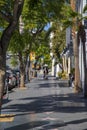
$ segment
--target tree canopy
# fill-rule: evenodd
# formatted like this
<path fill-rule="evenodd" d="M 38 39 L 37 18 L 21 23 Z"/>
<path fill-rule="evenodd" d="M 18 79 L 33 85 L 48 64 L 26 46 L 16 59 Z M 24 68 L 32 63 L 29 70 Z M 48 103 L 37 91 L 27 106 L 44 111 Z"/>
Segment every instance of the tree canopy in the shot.
<path fill-rule="evenodd" d="M 52 41 L 53 45 L 52 46 L 52 51 L 54 55 L 57 60 L 57 62 L 60 62 L 61 60 L 61 54 L 66 44 L 66 36 L 65 38 L 66 34 L 65 36 L 66 32 L 62 27 L 61 24 L 57 23 L 53 23 L 53 25 L 55 29 L 53 35 L 54 35 Z"/>

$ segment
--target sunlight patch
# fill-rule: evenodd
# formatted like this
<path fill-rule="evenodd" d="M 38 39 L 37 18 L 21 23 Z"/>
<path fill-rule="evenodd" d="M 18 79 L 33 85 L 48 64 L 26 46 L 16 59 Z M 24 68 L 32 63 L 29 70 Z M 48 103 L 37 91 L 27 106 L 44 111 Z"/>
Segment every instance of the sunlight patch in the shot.
<path fill-rule="evenodd" d="M 12 114 L 1 114 L 0 117 L 0 122 L 12 122 L 14 120 L 14 116 L 16 115 Z"/>

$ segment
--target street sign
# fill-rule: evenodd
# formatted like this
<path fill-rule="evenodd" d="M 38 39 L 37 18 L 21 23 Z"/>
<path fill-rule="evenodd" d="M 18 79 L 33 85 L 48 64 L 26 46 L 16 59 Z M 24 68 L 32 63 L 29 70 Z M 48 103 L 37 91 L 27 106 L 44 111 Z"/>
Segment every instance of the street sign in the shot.
<path fill-rule="evenodd" d="M 36 60 L 35 59 L 35 52 L 31 52 L 30 55 L 30 61 Z"/>

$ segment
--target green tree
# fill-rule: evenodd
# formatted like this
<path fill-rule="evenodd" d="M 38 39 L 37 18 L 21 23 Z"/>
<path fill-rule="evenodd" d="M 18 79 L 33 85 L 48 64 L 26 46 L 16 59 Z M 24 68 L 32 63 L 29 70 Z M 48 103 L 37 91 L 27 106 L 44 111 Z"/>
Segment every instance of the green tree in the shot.
<path fill-rule="evenodd" d="M 0 73 L 0 104 L 1 106 L 2 96 L 5 82 L 5 77 L 6 59 L 6 52 L 8 48 L 10 40 L 13 34 L 15 29 L 17 28 L 19 19 L 20 16 L 22 11 L 23 5 L 26 6 L 28 7 L 23 9 L 25 10 L 24 15 L 26 16 L 25 21 L 27 23 L 31 23 L 31 24 L 33 28 L 32 32 L 36 31 L 35 24 L 37 27 L 37 31 L 38 29 L 38 27 L 43 29 L 44 25 L 43 27 L 44 22 L 45 24 L 46 25 L 48 21 L 54 21 L 54 19 L 62 18 L 61 13 L 60 14 L 63 4 L 64 4 L 64 0 L 58 1 L 60 0 L 49 1 L 51 0 L 24 0 L 6 0 L 0 0 L 0 23 L 1 29 L 0 27 L 1 32 L 0 43 Z M 35 23 L 32 24 L 33 18 L 35 22 Z M 28 28 L 28 24 L 25 25 L 27 25 L 26 27 Z M 23 21 L 24 23 L 24 18 Z M 41 16 L 42 14 L 42 18 Z M 34 28 L 33 26 L 34 24 Z M 25 2 L 25 5 L 24 4 Z M 41 19 L 38 19 L 39 18 Z M 39 31 L 40 33 L 40 30 Z M 38 34 L 38 31 L 37 32 Z M 34 36 L 34 33 L 33 34 Z"/>
<path fill-rule="evenodd" d="M 25 70 L 27 62 L 28 53 L 29 52 L 25 53 L 26 49 L 27 46 L 29 41 L 28 42 L 29 36 L 29 34 L 28 36 L 26 32 L 21 34 L 20 34 L 19 30 L 16 30 L 14 34 L 13 35 L 12 39 L 11 39 L 9 47 L 9 51 L 14 55 L 16 55 L 17 58 L 18 56 L 20 67 L 20 87 L 23 87 L 21 88 L 25 87 L 25 81 L 24 83 L 25 77 Z M 27 36 L 27 42 L 26 39 L 26 34 Z"/>
<path fill-rule="evenodd" d="M 54 2 L 51 1 L 47 1 L 39 0 L 38 2 L 33 0 L 34 1 L 28 0 L 30 1 L 25 0 L 24 8 L 22 13 L 22 17 L 21 15 L 24 25 L 24 29 L 30 32 L 28 33 L 31 33 L 32 37 L 32 41 L 29 42 L 29 49 L 27 46 L 27 50 L 30 54 L 30 51 L 35 51 L 40 43 L 40 42 L 42 43 L 43 42 L 43 38 L 41 38 L 40 33 L 41 35 L 45 25 L 52 20 L 53 20 L 54 16 L 55 16 L 56 19 L 55 10 L 56 12 L 55 7 L 56 6 L 58 8 L 59 13 L 60 12 L 59 10 L 60 8 L 61 10 L 61 6 L 57 3 L 58 1 L 55 0 Z M 63 0 L 62 2 L 59 3 L 63 4 Z M 55 1 L 56 3 L 55 5 L 54 3 Z M 53 8 L 52 10 L 50 9 Z M 33 2 L 35 3 L 32 3 Z M 30 63 L 29 64 L 30 66 Z"/>
<path fill-rule="evenodd" d="M 77 23 L 77 18 L 78 14 L 77 14 L 72 18 L 74 19 L 72 19 L 74 24 L 73 24 L 72 28 L 73 38 L 73 44 L 74 50 L 75 64 L 75 92 L 79 93 L 77 92 L 79 92 L 79 88 L 81 87 L 80 78 L 79 63 L 79 51 L 77 37 L 77 32 L 76 34 L 77 30 L 77 26 L 78 28 Z M 70 15 L 74 15 L 74 11 L 75 13 L 76 11 L 76 1 L 74 0 L 73 2 L 72 0 L 70 1 L 71 3 L 71 7 L 73 11 L 73 13 Z"/>
<path fill-rule="evenodd" d="M 43 40 L 39 37 L 41 36 L 36 36 L 40 33 L 41 33 L 42 28 L 40 29 L 39 27 L 38 29 L 33 35 L 33 32 L 29 30 L 25 30 L 25 28 L 21 34 L 20 33 L 17 29 L 15 32 L 12 38 L 11 42 L 9 46 L 9 50 L 12 51 L 10 52 L 17 55 L 19 60 L 20 66 L 20 88 L 23 87 L 21 88 L 25 87 L 25 76 L 26 66 L 29 61 L 29 66 L 30 64 L 30 59 L 28 62 L 28 57 L 30 54 L 30 52 L 35 51 L 37 47 L 38 45 L 39 47 L 40 40 Z M 29 70 L 30 73 L 30 68 L 28 68 Z M 37 32 L 38 30 L 38 34 Z"/>
<path fill-rule="evenodd" d="M 54 55 L 57 60 L 57 62 L 62 62 L 62 59 L 60 55 L 62 52 L 65 46 L 66 42 L 66 36 L 65 38 L 66 34 L 65 28 L 64 30 L 62 27 L 62 25 L 57 22 L 57 23 L 54 22 L 52 26 L 54 26 L 55 30 L 53 32 L 53 36 L 54 34 L 52 41 L 53 45 L 52 46 L 52 51 Z"/>
<path fill-rule="evenodd" d="M 49 67 L 51 63 L 50 51 L 50 47 L 44 44 L 40 44 L 40 45 L 35 52 L 36 56 L 36 58 L 37 62 L 41 62 L 41 61 L 43 57 L 43 61 L 42 65 L 47 64 L 48 64 Z"/>
<path fill-rule="evenodd" d="M 79 63 L 79 51 L 77 38 L 78 26 L 77 19 L 79 19 L 80 21 L 81 16 L 76 10 L 76 1 L 74 0 L 70 0 L 70 4 L 68 6 L 68 4 L 64 6 L 63 6 L 62 10 L 63 9 L 61 13 L 65 14 L 64 15 L 63 20 L 62 18 L 62 22 L 65 29 L 66 28 L 70 26 L 72 30 L 72 34 L 73 44 L 74 55 L 75 63 L 75 92 L 77 92 L 78 93 L 80 89 L 81 85 L 80 82 L 80 78 Z M 65 11 L 66 9 L 66 13 Z"/>
<path fill-rule="evenodd" d="M 74 0 L 70 0 L 70 5 L 66 7 L 66 6 L 64 7 L 63 14 L 64 14 L 66 8 L 66 12 L 64 16 L 65 16 L 63 20 L 62 21 L 65 25 L 66 26 L 71 26 L 72 30 L 73 46 L 75 61 L 75 92 L 77 92 L 77 94 L 80 90 L 81 86 L 80 79 L 79 64 L 79 43 L 80 41 L 84 44 L 82 44 L 83 50 L 84 70 L 84 97 L 87 97 L 87 79 L 86 81 L 87 75 L 86 60 L 86 53 L 85 46 L 86 36 L 85 32 L 84 27 L 82 24 L 82 20 L 87 18 L 87 17 L 83 17 L 82 15 L 83 11 L 81 14 L 76 10 L 76 2 L 78 1 Z M 84 9 L 85 12 L 87 9 L 87 4 Z"/>
<path fill-rule="evenodd" d="M 83 25 L 82 24 L 82 19 L 86 19 L 86 17 L 83 17 L 82 14 L 80 14 L 77 12 L 78 13 L 76 17 L 74 18 L 73 19 L 74 24 L 72 29 L 73 33 L 73 37 L 75 42 L 74 45 L 74 49 L 75 59 L 76 57 L 75 62 L 75 74 L 77 74 L 77 68 L 76 67 L 78 63 L 79 65 L 79 53 L 78 55 L 79 49 L 78 49 L 80 41 L 82 42 L 83 52 L 83 57 L 84 71 L 84 89 L 83 87 L 84 91 L 84 97 L 87 97 L 87 74 L 86 59 L 86 52 L 85 48 L 86 48 L 85 44 L 86 40 L 86 33 Z M 71 1 L 71 6 L 74 12 L 76 11 L 76 1 L 71 0 L 70 3 Z M 80 82 L 79 84 L 80 79 L 79 72 L 78 75 L 75 76 L 77 80 L 77 82 L 75 83 L 79 83 L 78 85 L 80 85 Z M 83 10 L 85 12 L 87 9 L 87 5 L 86 5 Z M 77 84 L 76 85 L 76 89 L 79 90 L 77 85 Z"/>
<path fill-rule="evenodd" d="M 0 29 L 1 33 L 0 38 L 0 110 L 1 108 L 2 100 L 4 87 L 5 85 L 5 77 L 6 61 L 6 53 L 9 43 L 10 40 L 12 36 L 14 31 L 17 26 L 20 15 L 21 14 L 24 2 L 24 0 L 14 0 L 16 1 L 10 0 L 0 0 Z"/>

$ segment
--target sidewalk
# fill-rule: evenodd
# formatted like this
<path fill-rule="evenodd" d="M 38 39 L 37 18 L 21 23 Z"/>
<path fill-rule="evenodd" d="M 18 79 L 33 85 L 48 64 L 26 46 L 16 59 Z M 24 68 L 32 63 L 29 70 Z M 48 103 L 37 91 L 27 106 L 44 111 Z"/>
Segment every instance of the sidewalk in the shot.
<path fill-rule="evenodd" d="M 6 99 L 6 97 L 4 97 L 4 100 L 2 108 L 2 114 L 9 114 L 13 117 L 12 121 L 4 122 L 1 123 L 3 128 L 1 129 L 8 130 L 87 130 L 87 99 L 84 99 L 82 94 L 75 94 L 74 95 L 73 90 L 66 86 L 62 86 L 64 83 L 64 81 L 56 80 L 52 79 L 46 80 L 38 80 L 36 79 L 34 80 L 30 83 L 25 86 L 27 86 L 26 89 L 22 90 L 18 88 L 13 89 L 12 92 L 9 93 L 9 100 Z"/>

